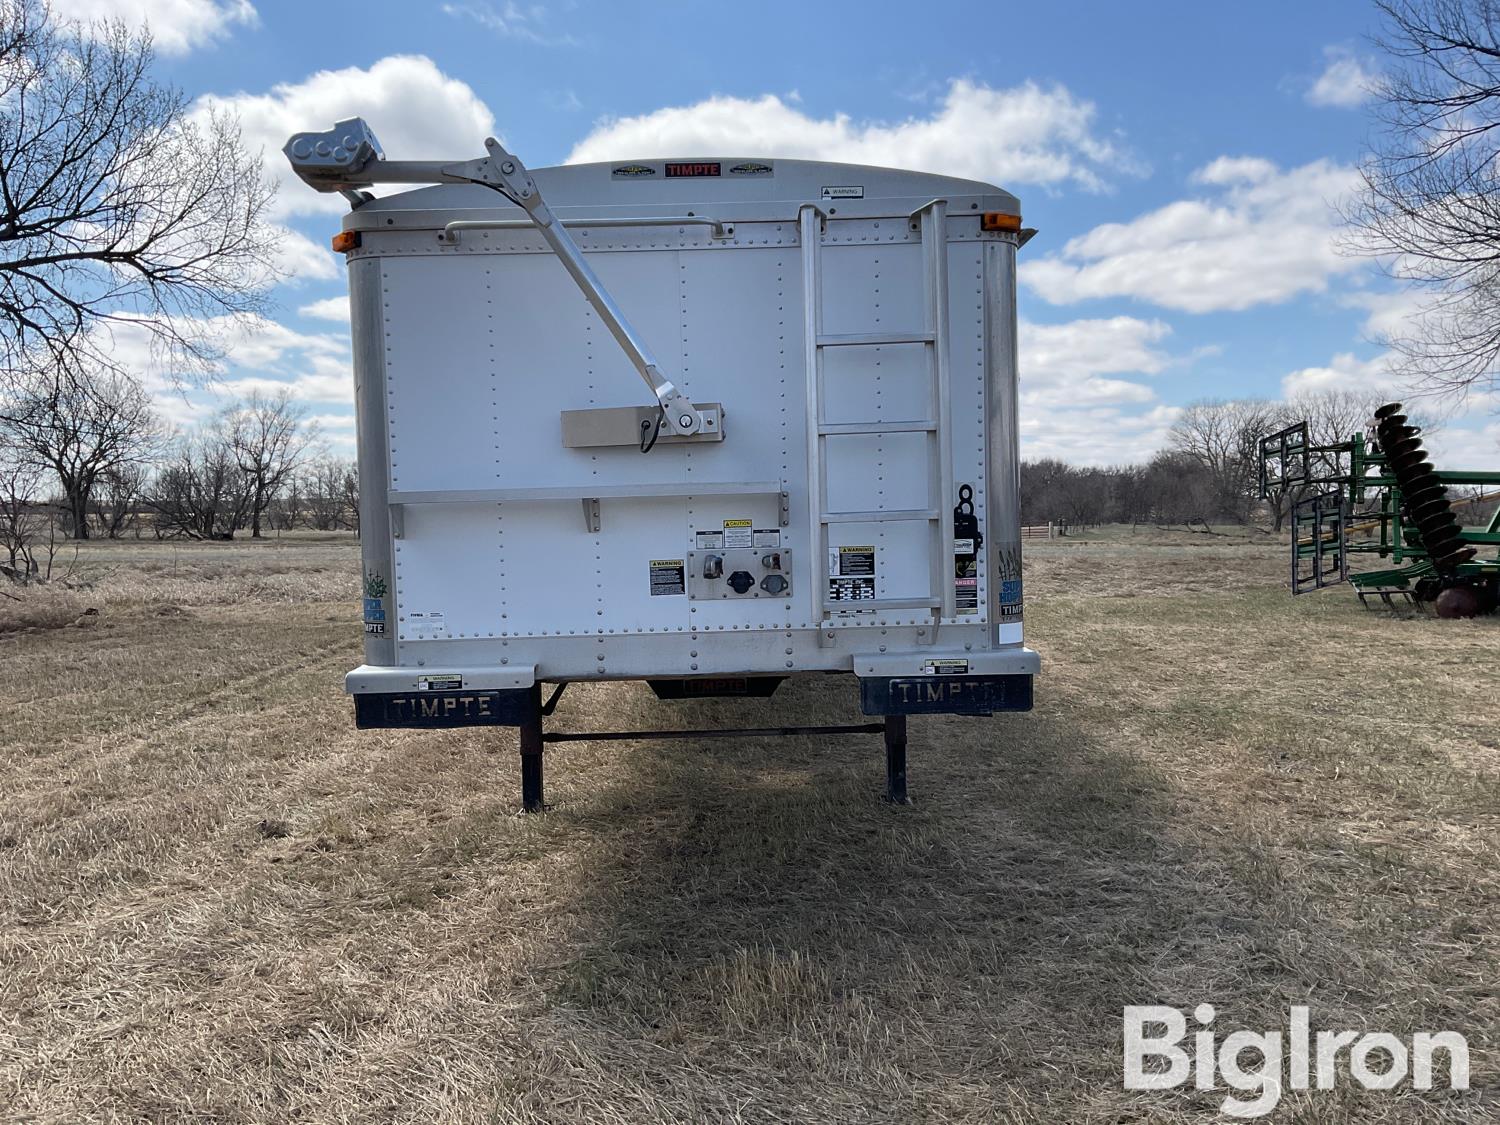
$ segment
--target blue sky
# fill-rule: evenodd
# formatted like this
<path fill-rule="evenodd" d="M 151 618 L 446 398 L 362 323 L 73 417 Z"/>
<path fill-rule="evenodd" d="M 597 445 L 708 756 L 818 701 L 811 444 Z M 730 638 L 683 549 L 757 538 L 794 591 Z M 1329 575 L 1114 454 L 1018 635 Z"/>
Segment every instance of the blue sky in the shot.
<path fill-rule="evenodd" d="M 278 149 L 292 130 L 326 128 L 339 116 L 365 115 L 391 157 L 468 157 L 492 130 L 534 167 L 566 160 L 727 151 L 899 165 L 990 180 L 1016 193 L 1038 235 L 1023 252 L 1021 313 L 1024 452 L 1096 463 L 1143 458 L 1160 444 L 1176 407 L 1200 397 L 1283 397 L 1299 390 L 1392 384 L 1378 335 L 1416 308 L 1368 263 L 1339 254 L 1337 200 L 1348 192 L 1371 120 L 1363 89 L 1382 64 L 1369 39 L 1377 16 L 1368 0 L 1289 4 L 1130 3 L 889 5 L 548 3 L 523 5 L 481 0 L 296 4 L 265 0 L 57 0 L 56 9 L 87 18 L 107 13 L 152 25 L 164 74 L 199 102 L 232 108 L 282 184 L 277 217 L 291 232 L 275 321 L 241 337 L 218 390 L 181 399 L 163 391 L 163 409 L 184 424 L 233 393 L 286 381 L 319 419 L 336 451 L 350 448 L 348 353 L 342 265 L 325 249 L 342 205 L 287 179 Z M 1433 442 L 1452 468 L 1500 461 L 1500 429 L 1489 401 L 1476 400 Z"/>

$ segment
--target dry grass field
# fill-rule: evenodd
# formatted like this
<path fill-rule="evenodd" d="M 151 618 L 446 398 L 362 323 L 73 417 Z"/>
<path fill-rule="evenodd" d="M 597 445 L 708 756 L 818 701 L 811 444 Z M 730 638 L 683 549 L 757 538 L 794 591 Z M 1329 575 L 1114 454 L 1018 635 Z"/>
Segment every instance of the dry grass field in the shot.
<path fill-rule="evenodd" d="M 1471 1092 L 1289 1093 L 1271 1120 L 1301 1122 L 1496 1121 L 1500 1109 L 1500 621 L 1447 622 L 1363 612 L 1347 590 L 1293 600 L 1282 591 L 1282 548 L 1261 541 L 1111 530 L 1091 538 L 1028 544 L 1028 640 L 1045 658 L 1035 713 L 987 719 L 913 718 L 910 808 L 884 805 L 879 739 L 572 744 L 549 752 L 549 814 L 520 818 L 514 732 L 355 732 L 340 676 L 359 659 L 356 547 L 312 538 L 254 544 L 97 544 L 80 558 L 86 588 L 0 598 L 0 1117 L 7 1121 L 890 1122 L 1187 1122 L 1217 1120 L 1222 1091 L 1123 1092 L 1119 1024 L 1124 1004 L 1214 1002 L 1220 1030 L 1283 1028 L 1288 1004 L 1311 1004 L 1315 1028 L 1460 1029 L 1474 1049 Z M 551 723 L 571 729 L 770 721 L 765 703 L 656 703 L 642 684 L 574 687 Z M 837 678 L 789 684 L 773 701 L 778 721 L 855 721 L 854 683 Z"/>

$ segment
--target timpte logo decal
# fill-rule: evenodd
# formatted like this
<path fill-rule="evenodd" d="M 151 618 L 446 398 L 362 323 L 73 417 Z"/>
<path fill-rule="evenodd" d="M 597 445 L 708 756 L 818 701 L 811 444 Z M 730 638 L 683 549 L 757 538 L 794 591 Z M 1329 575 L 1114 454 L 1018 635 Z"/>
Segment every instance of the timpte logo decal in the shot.
<path fill-rule="evenodd" d="M 764 176 L 773 174 L 773 166 L 758 162 L 742 162 L 729 168 L 729 174 L 737 176 Z"/>
<path fill-rule="evenodd" d="M 665 167 L 666 178 L 703 177 L 719 177 L 721 173 L 721 162 L 666 162 Z"/>
<path fill-rule="evenodd" d="M 612 168 L 612 176 L 616 178 L 636 178 L 647 177 L 656 175 L 656 169 L 651 166 L 639 164 L 628 164 Z"/>

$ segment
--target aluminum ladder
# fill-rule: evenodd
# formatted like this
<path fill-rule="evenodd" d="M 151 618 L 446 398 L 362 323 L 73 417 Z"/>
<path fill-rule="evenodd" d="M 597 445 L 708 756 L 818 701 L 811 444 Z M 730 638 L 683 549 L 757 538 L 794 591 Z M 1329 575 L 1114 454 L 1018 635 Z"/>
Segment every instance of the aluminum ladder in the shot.
<path fill-rule="evenodd" d="M 810 541 L 813 557 L 812 621 L 821 628 L 829 622 L 829 525 L 847 523 L 925 522 L 929 524 L 930 586 L 927 596 L 911 598 L 877 598 L 838 603 L 840 615 L 901 610 L 930 610 L 934 626 L 926 640 L 934 640 L 940 620 L 955 616 L 952 453 L 950 416 L 949 334 L 945 200 L 934 199 L 909 216 L 920 225 L 924 275 L 923 325 L 919 331 L 824 334 L 821 268 L 822 236 L 827 216 L 816 205 L 804 205 L 799 213 L 803 279 L 807 390 Z M 927 355 L 929 417 L 911 420 L 828 423 L 824 411 L 824 354 L 827 348 L 922 344 Z M 830 435 L 912 433 L 927 434 L 929 498 L 926 508 L 841 511 L 828 510 L 826 442 Z M 849 624 L 870 624 L 869 617 L 852 617 Z"/>

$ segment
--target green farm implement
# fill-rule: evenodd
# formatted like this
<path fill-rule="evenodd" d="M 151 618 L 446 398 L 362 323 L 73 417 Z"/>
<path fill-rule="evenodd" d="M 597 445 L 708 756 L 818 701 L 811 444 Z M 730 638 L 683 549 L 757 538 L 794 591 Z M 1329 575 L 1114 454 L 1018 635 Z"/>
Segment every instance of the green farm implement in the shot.
<path fill-rule="evenodd" d="M 1294 595 L 1348 582 L 1364 604 L 1431 606 L 1440 617 L 1467 617 L 1495 611 L 1500 593 L 1500 506 L 1485 525 L 1461 525 L 1458 513 L 1478 502 L 1497 498 L 1485 495 L 1486 486 L 1500 486 L 1500 471 L 1436 470 L 1424 451 L 1419 428 L 1409 422 L 1397 402 L 1379 407 L 1367 431 L 1333 444 L 1313 444 L 1305 420 L 1260 440 L 1260 496 L 1267 500 L 1291 495 L 1290 585 Z M 1397 564 L 1387 568 L 1350 570 L 1350 555 L 1372 554 Z M 1467 498 L 1455 495 L 1460 487 L 1479 490 Z"/>

